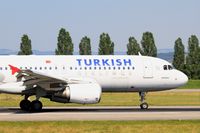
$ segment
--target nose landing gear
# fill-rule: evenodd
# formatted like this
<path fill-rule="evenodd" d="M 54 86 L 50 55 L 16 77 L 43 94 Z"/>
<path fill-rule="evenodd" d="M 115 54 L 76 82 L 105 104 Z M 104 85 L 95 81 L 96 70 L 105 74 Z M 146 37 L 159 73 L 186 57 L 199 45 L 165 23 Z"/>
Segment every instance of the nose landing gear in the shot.
<path fill-rule="evenodd" d="M 146 92 L 139 92 L 140 100 L 141 101 L 140 108 L 143 109 L 148 109 L 148 103 L 145 102 L 145 100 Z"/>

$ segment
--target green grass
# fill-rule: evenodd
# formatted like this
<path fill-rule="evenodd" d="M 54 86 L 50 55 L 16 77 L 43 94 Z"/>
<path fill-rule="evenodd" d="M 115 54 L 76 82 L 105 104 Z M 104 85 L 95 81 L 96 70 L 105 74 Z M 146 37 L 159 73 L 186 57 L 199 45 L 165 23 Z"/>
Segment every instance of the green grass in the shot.
<path fill-rule="evenodd" d="M 200 89 L 200 80 L 189 80 L 187 84 L 184 86 L 179 88 L 182 89 Z"/>
<path fill-rule="evenodd" d="M 68 133 L 66 132 L 75 133 L 107 133 L 111 132 L 116 133 L 199 133 L 200 131 L 200 120 L 195 120 L 193 121 L 73 121 L 51 122 L 0 122 L 0 133 L 46 133 L 44 132 L 53 133 Z"/>
<path fill-rule="evenodd" d="M 200 92 L 173 92 L 167 91 L 169 92 L 151 92 L 147 94 L 147 101 L 151 107 L 152 105 L 156 106 L 174 106 L 181 105 L 185 106 L 194 105 L 200 105 Z M 140 104 L 139 97 L 138 93 L 103 93 L 101 100 L 101 102 L 97 104 L 82 105 L 78 104 L 66 104 L 53 102 L 47 99 L 45 99 L 41 98 L 41 102 L 42 100 L 44 106 L 137 106 Z M 22 101 L 23 97 L 21 96 L 5 94 L 0 94 L 0 107 L 6 106 L 18 106 L 21 99 Z M 32 100 L 34 100 L 34 97 L 31 97 Z"/>

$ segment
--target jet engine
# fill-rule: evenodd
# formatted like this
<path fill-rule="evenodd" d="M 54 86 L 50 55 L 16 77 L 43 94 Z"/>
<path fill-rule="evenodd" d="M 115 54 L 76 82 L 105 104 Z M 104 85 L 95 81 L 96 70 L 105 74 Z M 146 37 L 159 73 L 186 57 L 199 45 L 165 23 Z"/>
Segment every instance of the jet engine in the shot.
<path fill-rule="evenodd" d="M 70 84 L 66 87 L 64 91 L 56 93 L 51 97 L 51 100 L 57 102 L 66 103 L 70 102 L 71 103 L 88 104 L 92 104 L 97 103 L 100 101 L 101 95 L 102 90 L 101 89 L 100 85 L 96 83 L 86 83 L 82 84 Z"/>

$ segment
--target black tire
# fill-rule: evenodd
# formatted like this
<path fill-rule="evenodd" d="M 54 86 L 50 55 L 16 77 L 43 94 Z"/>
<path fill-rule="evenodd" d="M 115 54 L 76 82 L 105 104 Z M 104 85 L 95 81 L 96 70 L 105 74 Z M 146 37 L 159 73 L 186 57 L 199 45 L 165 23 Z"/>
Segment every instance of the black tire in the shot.
<path fill-rule="evenodd" d="M 141 109 L 148 109 L 148 104 L 146 103 L 142 103 L 140 106 Z"/>
<path fill-rule="evenodd" d="M 21 101 L 20 104 L 20 108 L 25 111 L 29 111 L 31 106 L 31 102 L 29 100 L 25 100 L 25 99 Z"/>
<path fill-rule="evenodd" d="M 42 110 L 42 106 L 43 106 L 41 102 L 39 100 L 35 100 L 31 102 L 31 111 L 36 112 L 40 112 Z"/>

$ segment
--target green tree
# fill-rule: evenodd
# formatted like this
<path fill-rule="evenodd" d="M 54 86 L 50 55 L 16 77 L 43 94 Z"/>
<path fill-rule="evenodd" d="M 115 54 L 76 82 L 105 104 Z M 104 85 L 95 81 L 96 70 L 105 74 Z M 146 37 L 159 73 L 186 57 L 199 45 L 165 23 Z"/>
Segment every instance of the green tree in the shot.
<path fill-rule="evenodd" d="M 141 51 L 139 44 L 138 44 L 136 39 L 134 37 L 130 37 L 129 39 L 129 43 L 127 45 L 127 55 L 138 55 L 139 51 L 140 53 Z"/>
<path fill-rule="evenodd" d="M 176 69 L 181 70 L 183 71 L 185 63 L 185 57 L 184 46 L 182 42 L 181 38 L 178 38 L 175 42 L 174 49 L 174 53 L 173 64 Z"/>
<path fill-rule="evenodd" d="M 100 36 L 99 49 L 98 54 L 101 55 L 113 55 L 114 53 L 114 44 L 111 40 L 109 35 L 106 33 L 102 33 Z"/>
<path fill-rule="evenodd" d="M 32 50 L 31 41 L 28 36 L 28 34 L 27 36 L 26 34 L 22 36 L 20 46 L 20 52 L 19 50 L 18 55 L 31 55 L 32 54 Z"/>
<path fill-rule="evenodd" d="M 188 43 L 188 49 L 187 62 L 186 60 L 187 64 L 187 70 L 188 68 L 190 73 L 188 74 L 190 78 L 195 79 L 199 79 L 200 77 L 200 53 L 199 42 L 198 38 L 194 35 L 193 35 L 189 38 Z"/>
<path fill-rule="evenodd" d="M 82 38 L 80 43 L 79 46 L 79 54 L 82 55 L 91 55 L 91 49 L 90 38 L 89 38 L 86 36 Z"/>
<path fill-rule="evenodd" d="M 63 28 L 61 28 L 59 32 L 58 38 L 56 39 L 58 39 L 57 48 L 55 51 L 55 54 L 58 55 L 73 55 L 73 49 L 74 51 L 73 46 L 73 45 L 71 37 L 69 33 L 70 32 L 68 32 Z"/>
<path fill-rule="evenodd" d="M 198 38 L 194 35 L 193 35 L 189 38 L 188 43 L 188 53 L 187 60 L 187 64 L 197 64 L 198 60 L 197 59 L 199 47 L 199 43 Z"/>
<path fill-rule="evenodd" d="M 143 33 L 141 44 L 142 44 L 143 54 L 144 55 L 156 57 L 157 55 L 157 50 L 154 40 L 153 34 L 150 32 L 147 32 Z"/>

